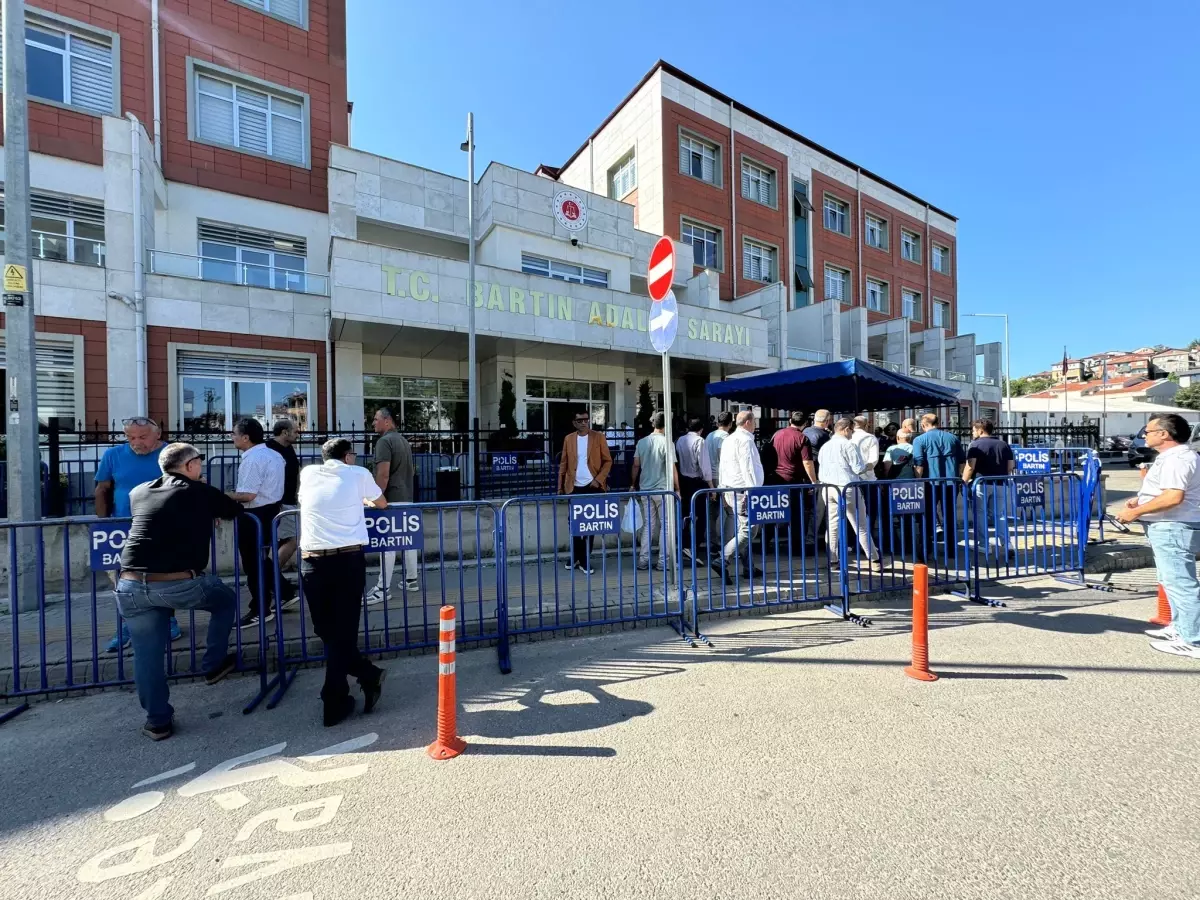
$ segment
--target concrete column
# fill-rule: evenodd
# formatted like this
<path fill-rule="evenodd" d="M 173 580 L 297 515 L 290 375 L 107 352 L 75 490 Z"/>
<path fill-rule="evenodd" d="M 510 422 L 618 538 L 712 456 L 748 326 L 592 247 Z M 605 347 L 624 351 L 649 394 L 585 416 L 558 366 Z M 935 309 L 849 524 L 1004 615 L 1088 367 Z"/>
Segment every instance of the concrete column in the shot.
<path fill-rule="evenodd" d="M 358 430 L 364 428 L 363 367 L 362 345 L 355 342 L 339 342 L 334 342 L 335 378 L 334 390 L 335 398 L 334 424 L 339 428 Z"/>

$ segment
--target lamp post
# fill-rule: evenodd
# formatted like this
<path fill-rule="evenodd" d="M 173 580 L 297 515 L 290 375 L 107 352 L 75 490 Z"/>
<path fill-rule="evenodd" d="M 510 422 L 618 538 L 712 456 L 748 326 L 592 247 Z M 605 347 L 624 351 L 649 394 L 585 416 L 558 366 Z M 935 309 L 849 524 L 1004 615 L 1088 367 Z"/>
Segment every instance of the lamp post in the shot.
<path fill-rule="evenodd" d="M 467 153 L 468 165 L 467 208 L 468 230 L 468 276 L 467 291 L 468 323 L 468 404 L 469 408 L 468 417 L 472 429 L 477 428 L 478 406 L 476 360 L 475 286 L 475 258 L 476 244 L 474 230 L 473 200 L 474 196 L 474 154 L 475 148 L 472 111 L 467 113 L 466 139 L 460 145 L 460 150 Z"/>
<path fill-rule="evenodd" d="M 1009 332 L 1009 318 L 1007 313 L 975 313 L 962 315 L 966 317 L 1002 318 L 1004 322 L 1004 370 L 1003 377 L 1005 389 L 1005 428 L 1013 428 L 1011 399 L 1011 364 Z"/>

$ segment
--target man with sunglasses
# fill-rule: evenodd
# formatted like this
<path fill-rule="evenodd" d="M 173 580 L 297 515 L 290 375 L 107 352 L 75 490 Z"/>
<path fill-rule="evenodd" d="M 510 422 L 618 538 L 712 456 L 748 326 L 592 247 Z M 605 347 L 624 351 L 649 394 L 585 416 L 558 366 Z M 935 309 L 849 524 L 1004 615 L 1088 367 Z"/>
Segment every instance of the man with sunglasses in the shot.
<path fill-rule="evenodd" d="M 1151 419 L 1145 431 L 1146 443 L 1157 455 L 1136 496 L 1114 517 L 1125 525 L 1139 519 L 1146 523 L 1146 531 L 1154 556 L 1158 579 L 1167 595 L 1172 615 L 1172 622 L 1164 628 L 1147 631 L 1153 649 L 1200 661 L 1200 583 L 1198 579 L 1196 558 L 1200 550 L 1200 456 L 1187 446 L 1192 426 L 1180 415 L 1170 414 Z"/>
<path fill-rule="evenodd" d="M 204 457 L 191 444 L 175 443 L 164 447 L 159 455 L 161 476 L 130 491 L 132 522 L 122 555 L 115 598 L 132 636 L 135 686 L 147 718 L 142 732 L 156 742 L 172 736 L 174 710 L 170 704 L 165 662 L 172 610 L 207 610 L 210 614 L 202 671 L 207 684 L 215 684 L 236 668 L 236 656 L 229 653 L 229 640 L 237 609 L 236 594 L 216 575 L 203 573 L 208 561 L 212 522 L 216 519 L 234 520 L 242 511 L 240 504 L 201 480 Z"/>
<path fill-rule="evenodd" d="M 612 458 L 610 449 L 603 433 L 590 429 L 590 412 L 585 408 L 578 409 L 573 418 L 576 433 L 567 435 L 564 440 L 558 477 L 558 492 L 563 495 L 604 493 L 607 489 L 607 481 L 612 468 Z M 587 575 L 593 572 L 589 559 L 594 536 L 576 536 L 572 540 L 572 557 L 566 564 L 567 568 L 575 567 Z"/>
<path fill-rule="evenodd" d="M 137 485 L 160 478 L 159 457 L 164 447 L 159 426 L 154 420 L 143 416 L 136 416 L 122 420 L 126 443 L 109 448 L 102 456 L 95 475 L 95 512 L 98 518 L 126 518 L 130 516 L 130 493 Z M 124 623 L 106 647 L 107 652 L 114 653 L 130 644 L 130 632 Z M 172 616 L 170 622 L 170 636 L 172 641 L 181 638 L 181 631 L 176 618 Z"/>

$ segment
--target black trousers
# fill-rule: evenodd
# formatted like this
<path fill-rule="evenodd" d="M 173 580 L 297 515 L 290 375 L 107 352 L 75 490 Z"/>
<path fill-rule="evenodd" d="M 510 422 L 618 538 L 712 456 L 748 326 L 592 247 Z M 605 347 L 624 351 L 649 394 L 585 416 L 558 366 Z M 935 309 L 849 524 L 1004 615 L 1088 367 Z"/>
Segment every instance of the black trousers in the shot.
<path fill-rule="evenodd" d="M 696 516 L 694 520 L 688 519 L 688 530 L 683 534 L 684 546 L 690 550 L 691 544 L 691 533 L 695 532 L 697 553 L 704 549 L 707 530 L 707 524 L 706 505 L 703 498 L 697 503 Z M 683 517 L 690 517 L 692 499 L 697 492 L 704 490 L 708 487 L 702 478 L 696 478 L 680 475 L 681 508 Z"/>
<path fill-rule="evenodd" d="M 381 670 L 369 662 L 359 651 L 358 640 L 366 575 L 364 552 L 358 551 L 326 556 L 301 558 L 301 577 L 315 631 L 324 643 L 327 656 L 325 680 L 320 696 L 326 705 L 336 702 L 349 694 L 347 677 L 354 677 L 363 685 L 372 685 L 378 681 Z"/>
<path fill-rule="evenodd" d="M 587 565 L 594 540 L 593 534 L 585 536 L 576 536 L 572 538 L 572 563 Z M 601 488 L 589 486 L 574 486 L 572 496 L 601 494 L 606 492 Z"/>
<path fill-rule="evenodd" d="M 277 503 L 244 510 L 238 521 L 238 549 L 242 568 L 248 583 L 251 601 L 248 613 L 257 614 L 259 610 L 259 574 L 261 568 L 266 604 L 270 604 L 273 598 L 274 572 L 269 565 L 264 568 L 264 557 L 271 544 L 271 532 L 272 520 L 280 511 L 282 505 Z M 261 538 L 256 530 L 255 521 L 259 523 Z"/>

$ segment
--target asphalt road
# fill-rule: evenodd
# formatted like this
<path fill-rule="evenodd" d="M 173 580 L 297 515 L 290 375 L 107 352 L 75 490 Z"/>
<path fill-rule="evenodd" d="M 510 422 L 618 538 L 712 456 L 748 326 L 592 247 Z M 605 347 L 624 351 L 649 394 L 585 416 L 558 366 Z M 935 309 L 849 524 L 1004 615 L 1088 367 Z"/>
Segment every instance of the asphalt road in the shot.
<path fill-rule="evenodd" d="M 943 598 L 933 602 L 931 659 L 942 680 L 924 685 L 902 675 L 909 647 L 906 610 L 875 610 L 872 629 L 859 629 L 818 612 L 723 620 L 712 626 L 713 648 L 689 648 L 664 628 L 516 646 L 511 676 L 500 676 L 488 649 L 459 655 L 460 729 L 470 749 L 455 761 L 433 762 L 422 749 L 433 737 L 437 663 L 432 656 L 390 660 L 381 709 L 332 729 L 321 728 L 317 698 L 320 673 L 303 671 L 278 709 L 241 715 L 252 681 L 181 685 L 173 693 L 179 733 L 158 745 L 139 735 L 140 713 L 133 695 L 118 691 L 42 704 L 0 728 L 0 899 L 140 900 L 213 897 L 259 900 L 413 898 L 1006 898 L 1194 900 L 1200 893 L 1200 726 L 1196 718 L 1200 665 L 1151 651 L 1140 633 L 1153 601 L 1127 593 L 1070 592 L 1043 580 L 1013 590 L 1009 609 L 986 609 Z M 1122 577 L 1127 586 L 1146 585 L 1148 573 Z"/>

